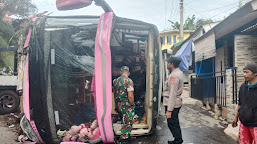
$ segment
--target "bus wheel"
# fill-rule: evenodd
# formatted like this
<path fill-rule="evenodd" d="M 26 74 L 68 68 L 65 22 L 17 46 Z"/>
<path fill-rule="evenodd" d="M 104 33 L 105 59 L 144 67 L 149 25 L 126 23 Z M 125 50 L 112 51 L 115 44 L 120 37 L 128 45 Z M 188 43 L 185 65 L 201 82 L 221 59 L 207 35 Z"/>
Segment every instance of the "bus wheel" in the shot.
<path fill-rule="evenodd" d="M 4 91 L 0 91 L 0 114 L 6 114 L 17 111 L 18 108 L 20 103 L 20 99 L 19 95 L 15 92 L 11 90 L 6 90 Z"/>

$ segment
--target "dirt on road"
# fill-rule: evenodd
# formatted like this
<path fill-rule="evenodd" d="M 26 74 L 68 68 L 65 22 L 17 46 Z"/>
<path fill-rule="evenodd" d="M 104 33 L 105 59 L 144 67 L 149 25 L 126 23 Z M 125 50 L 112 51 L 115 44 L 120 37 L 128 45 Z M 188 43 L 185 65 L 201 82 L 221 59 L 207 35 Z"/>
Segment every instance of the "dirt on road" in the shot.
<path fill-rule="evenodd" d="M 19 113 L 10 113 L 12 114 L 0 115 L 0 143 L 3 144 L 17 144 L 18 142 L 17 138 L 20 133 L 20 124 L 19 126 L 20 117 Z"/>

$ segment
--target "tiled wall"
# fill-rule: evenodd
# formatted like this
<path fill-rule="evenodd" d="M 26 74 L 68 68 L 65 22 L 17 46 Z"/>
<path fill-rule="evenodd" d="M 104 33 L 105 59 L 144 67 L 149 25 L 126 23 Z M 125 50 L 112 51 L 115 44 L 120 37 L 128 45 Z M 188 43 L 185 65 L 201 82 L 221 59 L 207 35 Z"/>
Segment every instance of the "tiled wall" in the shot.
<path fill-rule="evenodd" d="M 245 35 L 237 35 L 236 34 L 234 43 L 235 47 L 235 57 L 234 61 L 235 67 L 238 67 L 237 72 L 238 76 L 238 80 L 239 86 L 244 82 L 243 73 L 243 69 L 244 65 L 248 62 L 253 62 L 257 63 L 257 36 Z"/>
<path fill-rule="evenodd" d="M 241 85 L 244 81 L 243 74 L 243 69 L 244 65 L 248 62 L 253 62 L 257 63 L 257 36 L 245 35 L 236 35 L 234 38 L 234 52 L 235 50 L 234 57 L 234 64 L 236 68 L 237 66 L 237 88 L 238 92 Z M 227 69 L 226 72 L 226 86 L 227 106 L 227 115 L 228 121 L 232 121 L 236 112 L 237 106 L 236 104 L 232 104 L 233 96 L 233 88 L 232 71 L 231 69 Z"/>

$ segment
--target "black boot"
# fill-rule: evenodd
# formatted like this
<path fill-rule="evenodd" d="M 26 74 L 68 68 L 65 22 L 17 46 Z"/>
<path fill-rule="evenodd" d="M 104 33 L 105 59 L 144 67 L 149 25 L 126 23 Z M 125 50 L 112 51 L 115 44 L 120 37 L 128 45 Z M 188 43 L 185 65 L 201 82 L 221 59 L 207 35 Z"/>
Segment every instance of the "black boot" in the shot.
<path fill-rule="evenodd" d="M 128 140 L 129 143 L 131 143 L 135 141 L 137 139 L 134 137 L 129 137 Z"/>
<path fill-rule="evenodd" d="M 128 139 L 121 139 L 120 144 L 129 144 Z"/>

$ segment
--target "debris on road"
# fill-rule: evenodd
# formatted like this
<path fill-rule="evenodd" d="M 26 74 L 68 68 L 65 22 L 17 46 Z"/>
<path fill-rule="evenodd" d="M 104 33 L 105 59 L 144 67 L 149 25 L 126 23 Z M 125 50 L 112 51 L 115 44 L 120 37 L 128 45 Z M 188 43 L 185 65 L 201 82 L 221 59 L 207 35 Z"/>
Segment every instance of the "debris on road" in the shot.
<path fill-rule="evenodd" d="M 13 124 L 8 127 L 11 128 L 12 128 L 16 125 Z"/>

